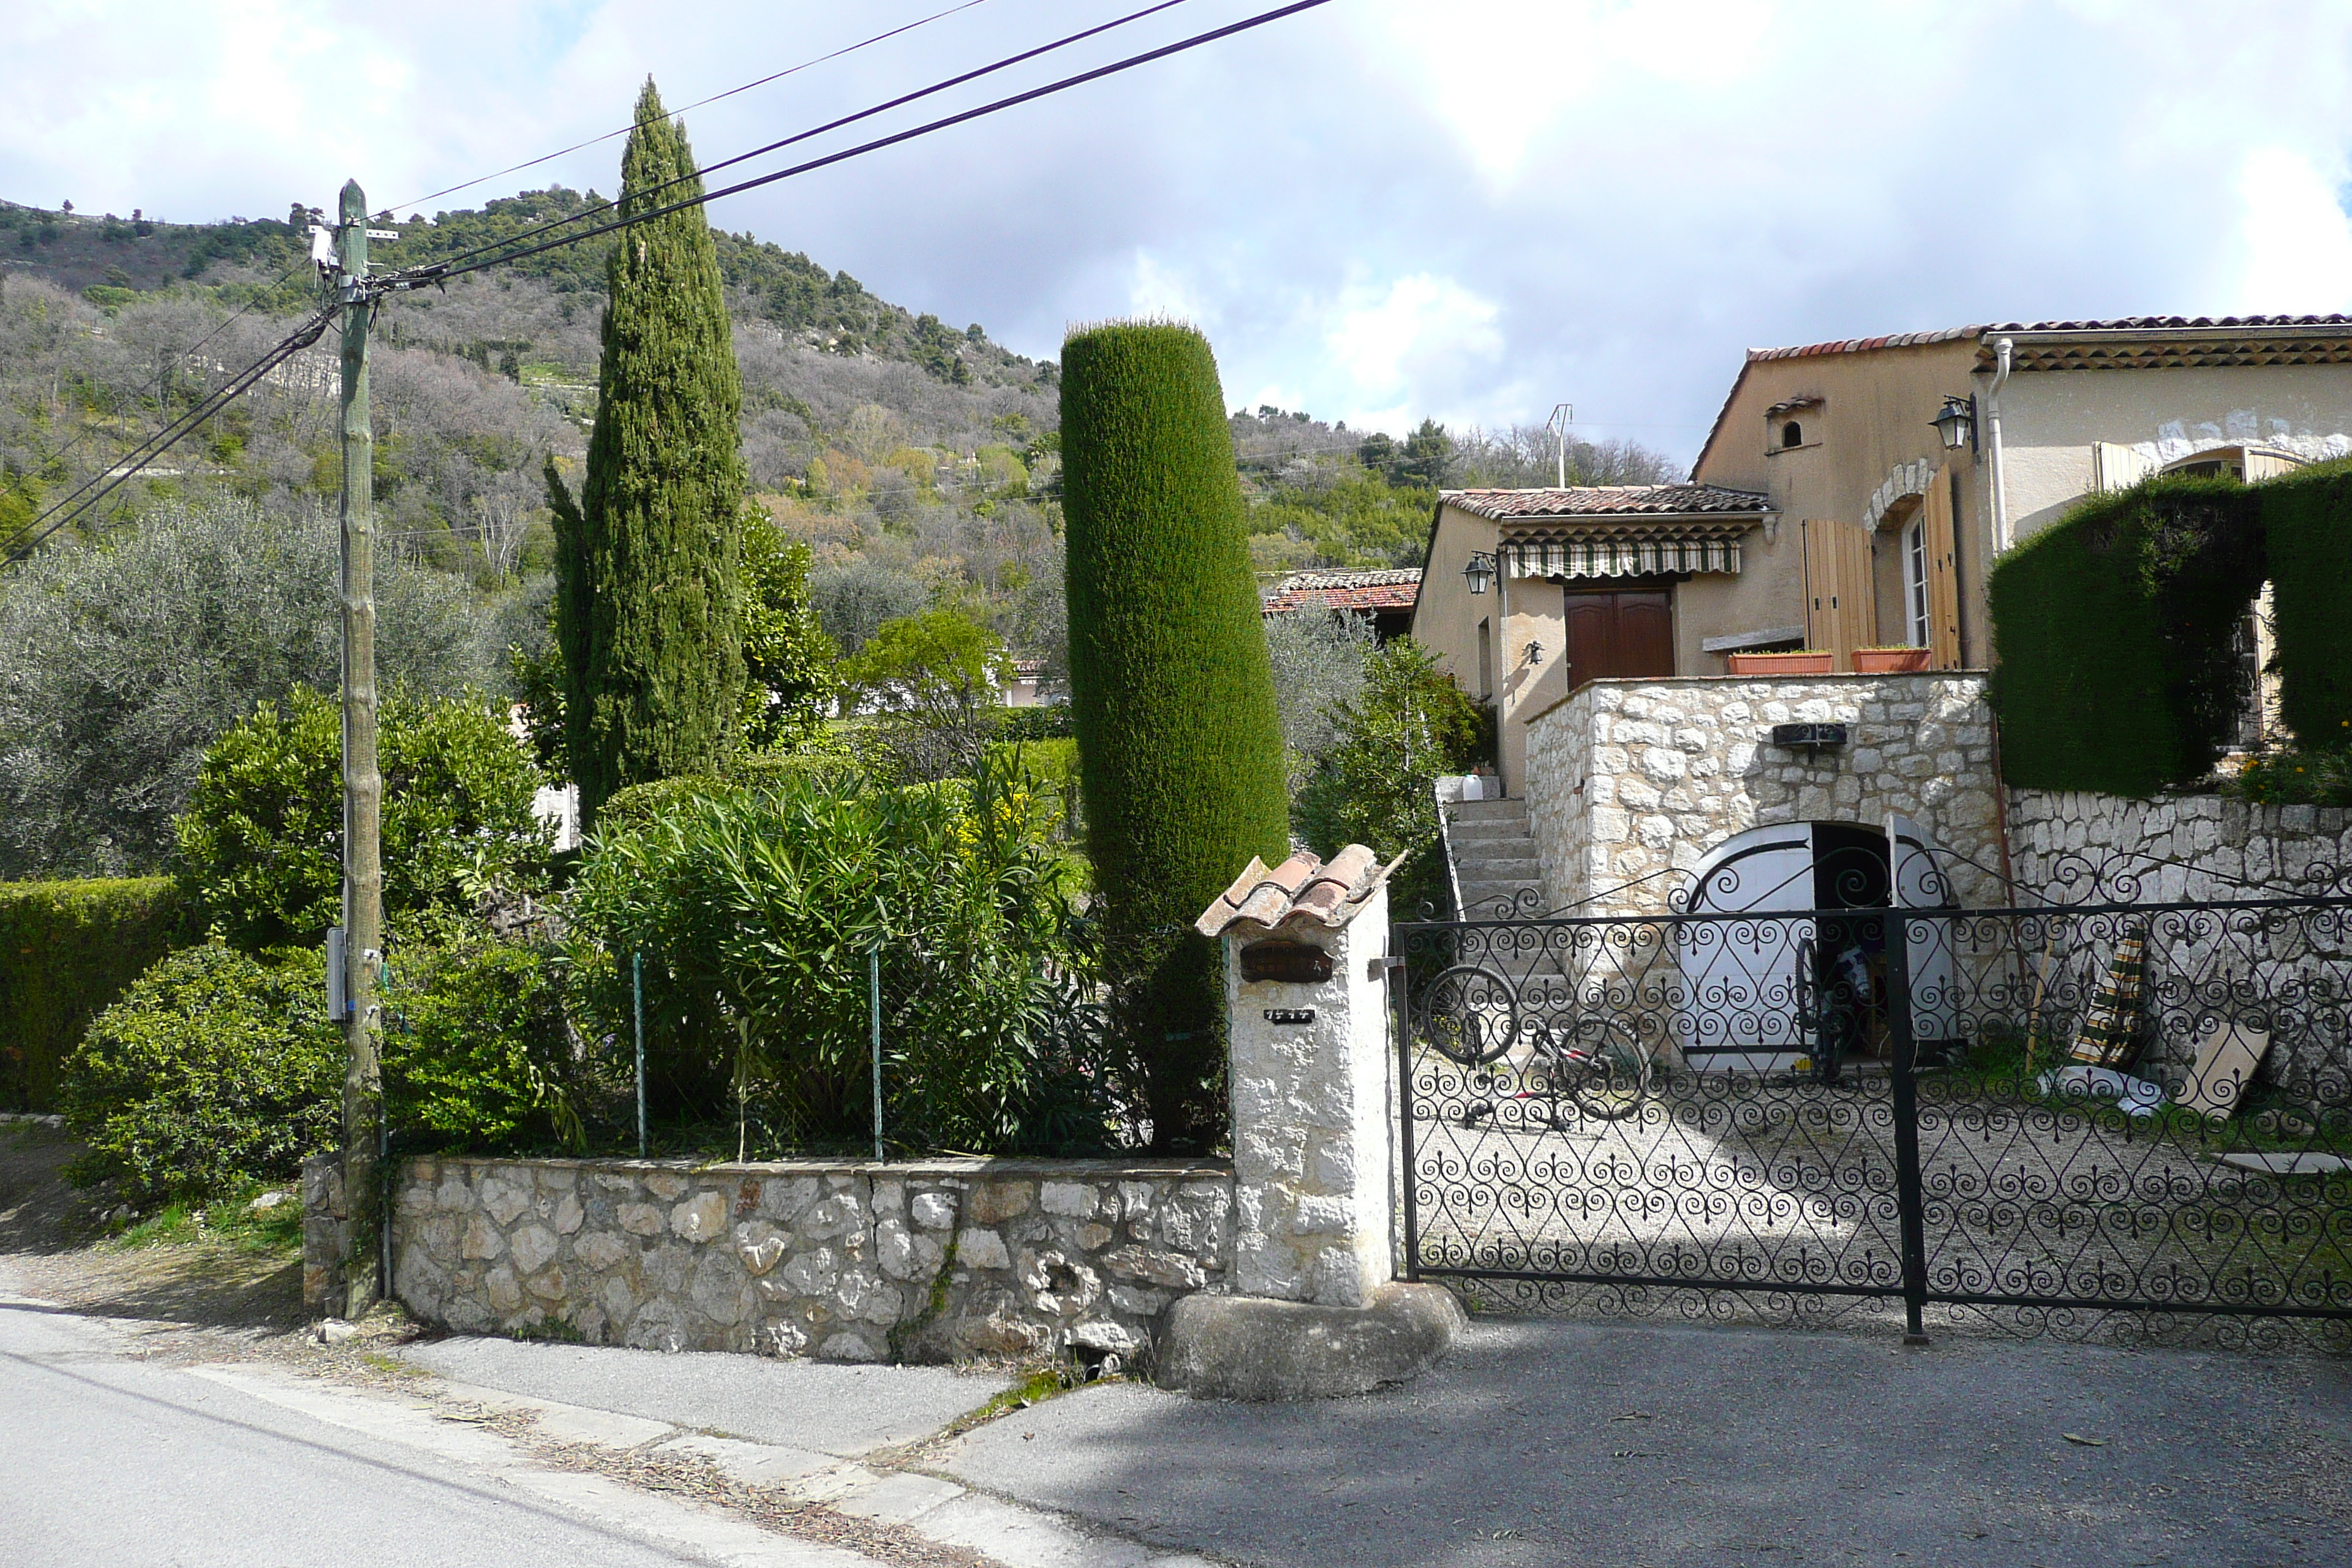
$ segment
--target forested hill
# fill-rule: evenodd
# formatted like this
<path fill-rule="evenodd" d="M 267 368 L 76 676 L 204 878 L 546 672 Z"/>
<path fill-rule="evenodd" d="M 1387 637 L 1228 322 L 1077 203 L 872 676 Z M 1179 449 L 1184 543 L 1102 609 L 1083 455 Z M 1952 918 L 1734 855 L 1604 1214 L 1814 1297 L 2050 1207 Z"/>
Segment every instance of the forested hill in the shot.
<path fill-rule="evenodd" d="M 0 201 L 0 269 L 45 278 L 100 305 L 122 303 L 138 292 L 208 281 L 238 305 L 258 292 L 271 310 L 289 314 L 305 308 L 316 292 L 307 267 L 309 219 L 297 210 L 283 219 L 246 219 L 192 225 L 41 209 Z M 740 315 L 770 324 L 794 342 L 821 352 L 909 363 L 956 384 L 1049 382 L 1053 371 L 990 342 L 977 322 L 960 329 L 879 299 L 847 272 L 831 272 L 804 255 L 751 236 L 713 229 L 721 271 Z M 402 237 L 373 246 L 372 259 L 383 266 L 414 266 L 478 250 L 604 205 L 605 197 L 557 186 L 489 201 L 481 207 L 398 218 L 387 210 L 373 221 Z M 500 277 L 541 281 L 555 294 L 603 294 L 611 239 L 599 238 L 525 257 L 499 269 Z M 611 219 L 609 211 L 581 220 L 580 230 Z"/>

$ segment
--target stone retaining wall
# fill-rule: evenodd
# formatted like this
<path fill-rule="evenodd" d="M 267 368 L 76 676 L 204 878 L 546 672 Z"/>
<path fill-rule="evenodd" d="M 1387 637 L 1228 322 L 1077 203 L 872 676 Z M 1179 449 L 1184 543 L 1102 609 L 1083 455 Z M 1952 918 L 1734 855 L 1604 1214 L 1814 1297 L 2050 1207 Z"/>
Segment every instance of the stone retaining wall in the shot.
<path fill-rule="evenodd" d="M 1760 825 L 1832 820 L 1881 828 L 1890 812 L 1916 820 L 1943 847 L 1983 868 L 2000 864 L 1990 719 L 1980 674 L 1726 677 L 1593 681 L 1531 720 L 1525 794 L 1546 891 L 1555 909 L 1624 888 L 1625 891 L 1576 910 L 1578 914 L 1654 914 L 1705 854 L 1735 834 Z M 1773 725 L 1794 722 L 1846 724 L 1848 745 L 1813 752 L 1770 746 Z M 1982 906 L 1998 882 L 1955 865 L 1956 889 L 1963 905 Z"/>
<path fill-rule="evenodd" d="M 839 1361 L 950 1361 L 964 1355 L 1072 1352 L 1132 1358 L 1150 1346 L 1157 1319 L 1179 1295 L 1226 1287 L 1234 1251 L 1234 1179 L 1224 1163 L 973 1160 L 885 1164 L 803 1162 L 692 1167 L 657 1163 L 440 1157 L 409 1161 L 394 1198 L 395 1293 L 417 1317 L 463 1331 L 545 1335 L 665 1350 L 749 1351 Z M 307 1259 L 310 1300 L 326 1302 L 334 1285 L 331 1256 Z M 314 1214 L 330 1208 L 331 1169 L 318 1161 L 310 1182 Z M 318 1246 L 332 1247 L 336 1226 L 320 1225 Z"/>
<path fill-rule="evenodd" d="M 2021 902 L 2200 901 L 2288 897 L 2301 885 L 2315 892 L 2335 889 L 2307 882 L 2315 865 L 2337 872 L 2352 867 L 2352 810 L 2299 805 L 2262 805 L 2212 795 L 2137 800 L 2095 794 L 2014 789 L 2010 792 L 2011 848 Z M 2094 892 L 2089 881 L 2101 876 L 2106 885 Z"/>

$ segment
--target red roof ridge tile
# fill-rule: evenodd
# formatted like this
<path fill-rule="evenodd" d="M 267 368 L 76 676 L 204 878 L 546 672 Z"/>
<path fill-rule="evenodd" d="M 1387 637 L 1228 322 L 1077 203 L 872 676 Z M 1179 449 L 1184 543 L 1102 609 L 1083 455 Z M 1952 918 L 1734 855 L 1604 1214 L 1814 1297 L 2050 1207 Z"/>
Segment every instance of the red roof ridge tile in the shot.
<path fill-rule="evenodd" d="M 1256 857 L 1203 913 L 1194 927 L 1203 935 L 1217 939 L 1238 926 L 1250 925 L 1269 932 L 1293 923 L 1318 924 L 1328 930 L 1345 926 L 1385 881 L 1398 862 L 1381 866 L 1373 850 L 1358 843 L 1342 848 L 1328 863 L 1302 849 L 1271 870 Z"/>

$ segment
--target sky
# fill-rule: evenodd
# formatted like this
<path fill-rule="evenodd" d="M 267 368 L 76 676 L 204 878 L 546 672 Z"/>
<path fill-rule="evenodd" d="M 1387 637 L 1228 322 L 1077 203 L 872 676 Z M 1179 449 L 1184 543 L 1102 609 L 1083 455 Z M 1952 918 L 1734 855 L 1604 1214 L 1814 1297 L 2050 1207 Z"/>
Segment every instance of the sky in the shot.
<path fill-rule="evenodd" d="M 1565 401 L 1581 437 L 1626 437 L 1689 459 L 1749 348 L 2010 320 L 2352 310 L 2352 2 L 2223 7 L 2159 0 L 1970 0 L 1969 4 L 1339 0 L 1176 58 L 713 205 L 712 219 L 849 271 L 879 295 L 1045 356 L 1073 323 L 1144 313 L 1192 320 L 1215 344 L 1230 405 L 1298 408 L 1358 427 L 1538 423 Z M 184 220 L 281 216 L 294 199 L 328 207 L 346 176 L 403 217 L 552 183 L 614 189 L 617 140 L 430 202 L 416 198 L 622 125 L 646 74 L 682 105 L 961 2 L 430 0 L 365 9 L 310 0 L 18 0 L 0 11 L 0 198 Z M 686 114 L 696 152 L 708 163 L 1139 7 L 1148 0 L 979 0 L 904 35 Z M 1276 0 L 1186 0 L 1156 16 L 867 123 L 892 130 L 1254 15 Z"/>

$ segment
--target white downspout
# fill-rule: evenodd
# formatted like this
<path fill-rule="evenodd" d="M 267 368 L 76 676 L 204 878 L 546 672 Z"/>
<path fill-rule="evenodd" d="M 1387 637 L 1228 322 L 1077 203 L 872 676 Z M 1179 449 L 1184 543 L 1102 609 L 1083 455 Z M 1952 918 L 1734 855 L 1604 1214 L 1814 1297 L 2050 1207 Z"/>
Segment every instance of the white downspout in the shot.
<path fill-rule="evenodd" d="M 1995 341 L 1996 371 L 1987 393 L 1986 405 L 1991 470 L 1990 490 L 1995 555 L 2005 552 L 2012 544 L 2006 498 L 2004 453 L 1999 394 L 2012 372 L 2013 340 L 2005 336 Z"/>

